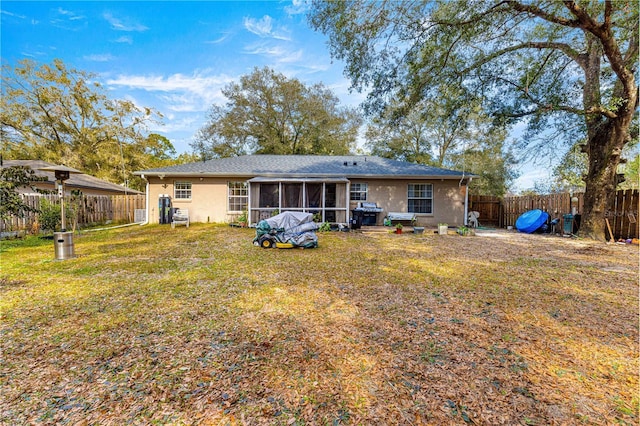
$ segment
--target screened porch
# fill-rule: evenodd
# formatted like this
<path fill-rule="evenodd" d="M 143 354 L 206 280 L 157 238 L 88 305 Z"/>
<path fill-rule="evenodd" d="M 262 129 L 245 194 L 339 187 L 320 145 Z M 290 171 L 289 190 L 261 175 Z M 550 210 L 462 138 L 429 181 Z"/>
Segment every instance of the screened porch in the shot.
<path fill-rule="evenodd" d="M 349 181 L 345 178 L 322 179 L 318 178 L 296 178 L 278 179 L 259 177 L 249 180 L 249 206 L 248 210 L 250 223 L 256 223 L 275 214 L 286 211 L 296 211 L 313 213 L 319 222 L 342 223 L 347 223 L 348 219 L 349 194 L 348 189 Z"/>

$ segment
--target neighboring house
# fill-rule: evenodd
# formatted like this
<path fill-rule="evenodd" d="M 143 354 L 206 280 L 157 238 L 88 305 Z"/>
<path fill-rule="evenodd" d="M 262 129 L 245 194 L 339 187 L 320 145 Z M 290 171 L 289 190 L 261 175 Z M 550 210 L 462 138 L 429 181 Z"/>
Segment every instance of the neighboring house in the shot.
<path fill-rule="evenodd" d="M 188 209 L 191 222 L 232 222 L 244 211 L 249 212 L 249 222 L 253 224 L 278 212 L 289 210 L 318 213 L 323 221 L 334 223 L 348 223 L 354 209 L 362 202 L 375 203 L 382 211 L 374 217 L 375 224 L 380 225 L 389 212 L 415 213 L 418 225 L 435 226 L 443 221 L 451 225 L 461 225 L 465 223 L 467 204 L 467 184 L 473 176 L 461 172 L 370 156 L 335 156 L 247 155 L 134 172 L 147 180 L 147 214 L 150 223 L 159 223 L 159 200 L 170 196 L 173 208 Z"/>
<path fill-rule="evenodd" d="M 139 191 L 125 188 L 123 186 L 108 182 L 83 173 L 75 174 L 70 174 L 69 179 L 64 181 L 65 192 L 69 193 L 74 190 L 78 190 L 87 195 L 122 195 L 143 194 Z M 2 160 L 2 168 L 6 168 L 14 166 L 22 166 L 31 168 L 35 172 L 36 176 L 47 177 L 47 181 L 40 181 L 34 182 L 34 187 L 40 189 L 50 191 L 57 191 L 55 172 L 43 171 L 39 169 L 55 166 L 54 164 L 38 160 Z M 31 188 L 27 187 L 19 190 L 20 193 L 28 194 L 33 192 Z"/>

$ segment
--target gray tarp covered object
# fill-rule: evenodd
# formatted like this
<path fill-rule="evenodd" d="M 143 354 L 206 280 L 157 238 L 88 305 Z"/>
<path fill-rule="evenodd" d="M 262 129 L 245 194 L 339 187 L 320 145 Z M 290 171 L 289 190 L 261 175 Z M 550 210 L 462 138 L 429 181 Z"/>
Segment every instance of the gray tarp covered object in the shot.
<path fill-rule="evenodd" d="M 317 247 L 317 236 L 314 231 L 318 229 L 318 224 L 314 222 L 312 213 L 286 211 L 277 215 L 259 222 L 257 226 L 257 235 L 255 241 L 261 236 L 268 233 L 272 233 L 277 230 L 276 237 L 280 242 L 289 243 L 301 247 Z"/>

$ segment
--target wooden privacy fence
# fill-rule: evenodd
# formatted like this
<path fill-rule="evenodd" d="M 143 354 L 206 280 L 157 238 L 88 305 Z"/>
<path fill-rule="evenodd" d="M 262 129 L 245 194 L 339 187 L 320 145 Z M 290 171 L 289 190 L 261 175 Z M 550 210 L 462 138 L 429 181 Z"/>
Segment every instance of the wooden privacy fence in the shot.
<path fill-rule="evenodd" d="M 134 222 L 136 210 L 146 209 L 146 195 L 141 195 L 83 195 L 76 198 L 65 195 L 65 208 L 69 207 L 73 210 L 72 217 L 67 216 L 68 226 L 70 229 L 75 219 L 78 227 L 109 222 L 124 223 L 130 223 Z M 15 216 L 0 222 L 0 232 L 23 230 L 30 230 L 35 228 L 34 224 L 38 218 L 38 213 L 29 213 L 22 217 Z M 53 204 L 60 204 L 59 196 L 52 194 L 35 194 L 33 195 L 20 195 L 26 204 L 39 210 L 41 201 L 44 198 Z"/>
<path fill-rule="evenodd" d="M 516 196 L 501 198 L 490 196 L 470 196 L 470 211 L 476 211 L 480 212 L 479 223 L 484 226 L 492 226 L 504 228 L 508 226 L 514 226 L 518 217 L 527 211 L 535 209 L 539 209 L 548 213 L 552 219 L 558 218 L 560 220 L 557 230 L 564 230 L 564 215 L 574 213 L 580 216 L 583 212 L 584 198 L 583 192 L 572 195 L 568 193 L 556 193 L 558 194 L 540 195 Z M 618 190 L 613 202 L 605 212 L 605 216 L 609 221 L 613 234 L 616 239 L 638 238 L 640 231 L 638 219 L 640 202 L 638 190 Z"/>

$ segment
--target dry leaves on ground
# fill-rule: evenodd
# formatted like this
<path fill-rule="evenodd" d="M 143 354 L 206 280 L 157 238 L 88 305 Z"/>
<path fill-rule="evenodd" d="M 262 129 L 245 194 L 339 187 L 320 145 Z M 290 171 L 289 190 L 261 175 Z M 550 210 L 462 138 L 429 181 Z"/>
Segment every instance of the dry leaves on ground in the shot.
<path fill-rule="evenodd" d="M 75 239 L 77 258 L 57 263 L 49 243 L 32 246 L 3 243 L 1 283 L 2 329 L 2 422 L 9 424 L 395 424 L 638 424 L 638 248 L 554 237 L 485 231 L 474 237 L 355 232 L 319 234 L 320 248 L 309 250 L 265 250 L 251 245 L 252 230 L 195 224 L 188 229 L 148 226 L 81 235 Z"/>

